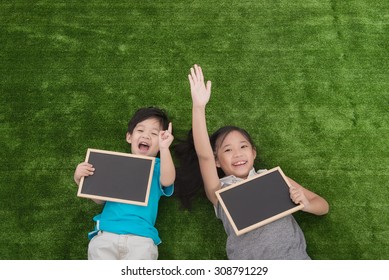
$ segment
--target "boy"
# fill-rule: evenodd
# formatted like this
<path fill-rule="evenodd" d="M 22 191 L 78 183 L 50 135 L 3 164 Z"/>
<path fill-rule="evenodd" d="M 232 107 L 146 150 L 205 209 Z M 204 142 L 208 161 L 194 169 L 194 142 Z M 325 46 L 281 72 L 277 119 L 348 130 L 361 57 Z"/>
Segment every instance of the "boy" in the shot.
<path fill-rule="evenodd" d="M 95 230 L 89 234 L 90 241 L 88 249 L 88 259 L 158 259 L 158 246 L 161 242 L 156 228 L 154 227 L 158 210 L 158 203 L 161 196 L 171 196 L 174 188 L 173 184 L 175 179 L 175 168 L 169 148 L 174 138 L 172 134 L 172 126 L 164 112 L 160 108 L 151 107 L 138 109 L 128 124 L 128 129 L 125 140 L 130 144 L 132 154 L 155 157 L 160 153 L 160 158 L 156 158 L 149 199 L 148 206 L 140 206 L 108 201 L 93 200 L 97 203 L 104 204 L 103 212 L 92 219 L 96 222 Z M 95 170 L 91 164 L 84 162 L 78 165 L 74 174 L 74 179 L 78 186 L 83 176 L 91 176 Z"/>

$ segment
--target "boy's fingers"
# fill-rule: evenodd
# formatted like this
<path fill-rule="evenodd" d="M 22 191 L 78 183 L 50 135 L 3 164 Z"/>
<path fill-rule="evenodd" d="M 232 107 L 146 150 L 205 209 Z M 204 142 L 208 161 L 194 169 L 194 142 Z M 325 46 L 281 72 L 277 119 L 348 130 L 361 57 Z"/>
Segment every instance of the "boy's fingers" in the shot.
<path fill-rule="evenodd" d="M 166 140 L 168 136 L 167 135 L 167 130 L 163 131 L 160 131 L 159 137 L 160 135 L 160 140 Z"/>
<path fill-rule="evenodd" d="M 92 171 L 96 170 L 95 169 L 92 164 L 87 163 L 85 164 L 79 166 L 79 167 L 84 170 Z"/>
<path fill-rule="evenodd" d="M 93 168 L 93 165 L 87 162 L 83 162 L 85 163 L 81 163 L 80 166 L 84 166 L 89 168 Z"/>
<path fill-rule="evenodd" d="M 90 171 L 86 171 L 81 174 L 82 177 L 86 177 L 94 174 L 95 173 Z"/>
<path fill-rule="evenodd" d="M 172 133 L 172 122 L 169 122 L 168 131 L 170 133 Z"/>

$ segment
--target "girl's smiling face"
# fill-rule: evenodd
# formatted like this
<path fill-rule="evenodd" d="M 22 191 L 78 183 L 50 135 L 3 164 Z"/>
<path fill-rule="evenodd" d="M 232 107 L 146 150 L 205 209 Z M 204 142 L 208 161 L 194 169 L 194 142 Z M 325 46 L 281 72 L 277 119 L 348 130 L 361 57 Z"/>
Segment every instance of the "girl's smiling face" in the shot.
<path fill-rule="evenodd" d="M 133 134 L 127 133 L 126 138 L 127 142 L 131 145 L 131 150 L 133 154 L 138 155 L 150 156 L 154 157 L 158 154 L 159 148 L 159 133 L 161 129 L 161 124 L 159 120 L 154 118 L 150 118 L 138 123 L 135 127 L 132 133 Z"/>
<path fill-rule="evenodd" d="M 233 175 L 239 178 L 246 179 L 249 173 L 254 165 L 254 161 L 256 157 L 256 150 L 244 136 L 238 131 L 232 131 L 226 136 L 222 142 L 217 144 L 216 153 L 216 163 L 217 167 L 221 168 L 227 176 Z"/>

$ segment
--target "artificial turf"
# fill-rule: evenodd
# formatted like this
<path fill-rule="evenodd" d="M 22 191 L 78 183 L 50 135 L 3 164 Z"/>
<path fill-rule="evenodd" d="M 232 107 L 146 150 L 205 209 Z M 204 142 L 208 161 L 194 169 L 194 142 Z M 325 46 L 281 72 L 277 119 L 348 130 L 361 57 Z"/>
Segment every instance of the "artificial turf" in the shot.
<path fill-rule="evenodd" d="M 389 259 L 389 143 L 389 65 L 387 57 L 389 46 L 389 1 L 300 1 L 209 0 L 189 1 L 125 1 L 77 0 L 65 1 L 3 0 L 0 5 L 0 191 L 0 259 L 86 259 L 87 234 L 93 227 L 92 217 L 102 209 L 89 200 L 78 198 L 73 176 L 76 165 L 83 160 L 88 147 L 122 152 L 129 151 L 125 138 L 127 121 L 138 107 L 155 105 L 166 109 L 172 119 L 175 138 L 183 138 L 191 124 L 191 103 L 187 74 L 194 63 L 201 64 L 207 79 L 212 80 L 212 96 L 207 111 L 209 132 L 228 124 L 243 126 L 253 137 L 259 153 L 257 168 L 281 167 L 288 176 L 327 199 L 331 207 L 329 215 L 318 217 L 300 212 L 295 215 L 306 236 L 309 254 L 314 259 Z M 160 259 L 225 259 L 225 233 L 209 202 L 201 195 L 195 199 L 192 211 L 182 211 L 176 197 L 161 200 L 157 225 L 163 242 L 159 247 Z"/>

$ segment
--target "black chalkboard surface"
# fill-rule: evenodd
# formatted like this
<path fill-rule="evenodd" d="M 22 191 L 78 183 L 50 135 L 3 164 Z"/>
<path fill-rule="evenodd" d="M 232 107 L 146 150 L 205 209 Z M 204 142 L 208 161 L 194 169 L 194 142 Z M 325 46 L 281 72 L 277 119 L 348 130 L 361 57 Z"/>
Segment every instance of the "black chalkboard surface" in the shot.
<path fill-rule="evenodd" d="M 77 196 L 81 197 L 139 205 L 143 206 L 147 206 L 154 166 L 155 162 L 155 158 L 130 154 L 94 149 L 88 149 L 85 161 L 92 164 L 95 169 L 93 176 L 83 177 L 80 182 Z"/>
<path fill-rule="evenodd" d="M 227 216 L 235 232 L 238 236 L 304 208 L 302 204 L 296 205 L 290 198 L 289 189 L 290 185 L 280 167 L 277 167 L 243 181 L 224 188 L 216 192 L 217 197 Z"/>

